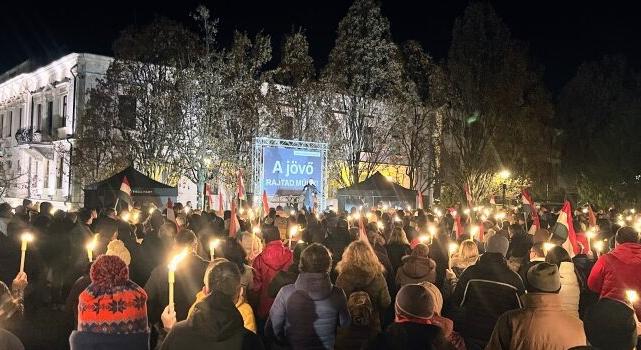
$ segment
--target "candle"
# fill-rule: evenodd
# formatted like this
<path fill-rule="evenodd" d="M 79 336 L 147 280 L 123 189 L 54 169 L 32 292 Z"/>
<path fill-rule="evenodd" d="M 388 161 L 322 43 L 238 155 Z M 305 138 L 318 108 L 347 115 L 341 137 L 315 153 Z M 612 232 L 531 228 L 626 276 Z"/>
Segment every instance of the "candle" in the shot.
<path fill-rule="evenodd" d="M 639 299 L 639 297 L 638 293 L 634 290 L 626 290 L 626 298 L 631 304 L 635 304 Z"/>
<path fill-rule="evenodd" d="M 173 312 L 174 306 L 174 291 L 175 277 L 175 273 L 177 266 L 180 262 L 187 254 L 187 249 L 184 249 L 172 259 L 168 266 L 168 273 L 169 295 L 169 310 Z"/>
<path fill-rule="evenodd" d="M 543 245 L 544 254 L 547 255 L 548 251 L 552 249 L 556 246 L 554 243 L 548 242 L 544 242 Z"/>
<path fill-rule="evenodd" d="M 586 237 L 588 244 L 588 248 L 591 252 L 592 248 L 592 239 L 595 238 L 596 234 L 594 228 L 590 228 L 586 233 Z"/>
<path fill-rule="evenodd" d="M 458 250 L 458 244 L 454 242 L 450 242 L 452 243 L 449 243 L 448 248 L 449 255 L 448 264 L 449 269 L 453 268 L 452 267 L 452 257 L 454 253 Z"/>
<path fill-rule="evenodd" d="M 87 254 L 89 262 L 92 262 L 93 260 L 93 251 L 95 248 L 97 244 L 98 233 L 97 235 L 96 233 L 92 239 L 86 246 Z"/>
<path fill-rule="evenodd" d="M 423 244 L 425 244 L 429 239 L 430 238 L 426 235 L 423 235 L 419 236 L 419 242 Z"/>
<path fill-rule="evenodd" d="M 293 238 L 296 234 L 298 230 L 298 225 L 294 225 L 290 230 L 289 248 L 291 251 L 292 245 L 292 240 Z"/>
<path fill-rule="evenodd" d="M 597 252 L 597 257 L 599 257 L 604 248 L 604 242 L 602 241 L 595 241 L 593 245 L 594 250 Z"/>
<path fill-rule="evenodd" d="M 220 240 L 218 239 L 213 239 L 209 241 L 210 259 L 212 262 L 215 258 L 215 250 L 218 246 L 220 242 Z"/>
<path fill-rule="evenodd" d="M 34 237 L 31 233 L 23 233 L 21 236 L 21 243 L 22 241 L 21 248 L 21 255 L 20 268 L 20 272 L 24 272 L 24 267 L 26 254 L 27 246 L 28 243 L 33 241 Z"/>

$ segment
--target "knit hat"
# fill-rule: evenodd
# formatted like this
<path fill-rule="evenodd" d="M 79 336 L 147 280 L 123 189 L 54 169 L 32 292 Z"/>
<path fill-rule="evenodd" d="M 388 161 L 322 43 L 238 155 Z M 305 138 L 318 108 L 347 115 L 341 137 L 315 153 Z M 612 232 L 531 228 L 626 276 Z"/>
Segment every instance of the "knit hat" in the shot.
<path fill-rule="evenodd" d="M 624 303 L 614 300 L 606 298 L 602 298 L 598 302 L 588 309 L 583 321 L 584 330 L 588 341 L 593 347 L 600 349 L 626 350 L 634 348 L 637 343 L 637 330 L 634 310 Z"/>
<path fill-rule="evenodd" d="M 505 257 L 507 254 L 509 246 L 509 241 L 504 235 L 496 234 L 490 237 L 486 244 L 485 252 L 490 253 L 500 253 Z"/>
<path fill-rule="evenodd" d="M 397 294 L 395 304 L 395 309 L 396 315 L 412 319 L 419 319 L 424 320 L 432 318 L 434 311 L 434 303 L 432 297 L 423 286 L 416 284 L 410 284 L 402 287 Z"/>
<path fill-rule="evenodd" d="M 350 295 L 347 303 L 347 307 L 352 320 L 352 324 L 359 326 L 369 326 L 372 319 L 373 308 L 370 297 L 367 293 L 362 291 L 357 291 L 359 292 L 354 292 Z"/>
<path fill-rule="evenodd" d="M 443 298 L 442 294 L 438 288 L 438 287 L 431 283 L 427 281 L 420 283 L 420 285 L 425 288 L 430 295 L 432 299 L 434 306 L 434 314 L 440 315 L 443 307 Z"/>
<path fill-rule="evenodd" d="M 557 265 L 544 262 L 531 266 L 526 275 L 526 287 L 529 292 L 558 293 L 561 287 L 560 277 Z"/>
<path fill-rule="evenodd" d="M 107 246 L 107 250 L 105 255 L 116 256 L 120 258 L 128 267 L 131 261 L 131 257 L 130 253 L 121 240 L 111 240 Z"/>
<path fill-rule="evenodd" d="M 101 255 L 92 265 L 90 273 L 91 283 L 79 296 L 78 313 L 78 331 L 108 334 L 122 334 L 149 333 L 146 304 L 147 296 L 144 290 L 135 283 L 129 280 L 128 267 L 118 256 Z"/>

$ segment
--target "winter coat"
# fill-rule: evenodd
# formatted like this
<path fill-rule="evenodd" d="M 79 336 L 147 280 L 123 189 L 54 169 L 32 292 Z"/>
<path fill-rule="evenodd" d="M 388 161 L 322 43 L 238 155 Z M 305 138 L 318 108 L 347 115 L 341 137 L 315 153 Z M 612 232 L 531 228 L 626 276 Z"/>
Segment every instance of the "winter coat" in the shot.
<path fill-rule="evenodd" d="M 117 334 L 95 333 L 83 331 L 73 331 L 69 338 L 70 350 L 102 350 L 107 349 L 130 350 L 142 350 L 149 349 L 149 333 Z"/>
<path fill-rule="evenodd" d="M 405 322 L 403 323 L 393 323 L 383 332 L 371 340 L 367 345 L 366 349 L 371 350 L 423 350 L 428 349 L 432 350 L 453 349 L 444 336 L 441 328 L 435 325 Z"/>
<path fill-rule="evenodd" d="M 370 326 L 366 326 L 351 324 L 347 327 L 338 328 L 334 349 L 337 350 L 346 350 L 361 349 L 372 338 L 378 334 L 378 332 Z"/>
<path fill-rule="evenodd" d="M 588 287 L 593 291 L 600 294 L 600 298 L 608 298 L 626 302 L 626 290 L 633 289 L 631 290 L 641 291 L 641 244 L 633 243 L 625 243 L 617 246 L 612 252 L 602 255 L 597 261 L 592 269 L 588 279 Z M 635 303 L 635 311 L 638 318 L 641 318 L 641 303 Z"/>
<path fill-rule="evenodd" d="M 358 291 L 365 291 L 369 296 L 374 310 L 372 316 L 373 327 L 377 330 L 381 330 L 380 321 L 380 316 L 391 303 L 391 297 L 384 277 L 382 273 L 373 276 L 353 265 L 350 269 L 339 274 L 336 281 L 336 286 L 342 289 L 348 297 L 352 293 Z"/>
<path fill-rule="evenodd" d="M 82 292 L 91 284 L 91 280 L 88 274 L 86 274 L 77 279 L 73 285 L 67 297 L 65 305 L 65 309 L 67 316 L 72 317 L 69 321 L 70 325 L 73 325 L 72 329 L 76 329 L 77 327 L 78 311 L 79 297 Z"/>
<path fill-rule="evenodd" d="M 462 273 L 451 297 L 452 306 L 457 313 L 454 318 L 456 329 L 463 336 L 468 347 L 474 345 L 483 347 L 489 339 L 495 324 L 501 314 L 507 311 L 520 308 L 521 304 L 519 297 L 524 293 L 524 285 L 519 275 L 509 269 L 504 257 L 498 253 L 484 253 L 479 259 L 476 264 L 469 267 Z"/>
<path fill-rule="evenodd" d="M 352 242 L 352 238 L 348 232 L 331 232 L 324 241 L 323 246 L 327 247 L 332 254 L 332 259 L 334 267 L 338 261 L 342 260 L 342 256 L 344 251 L 348 245 Z"/>
<path fill-rule="evenodd" d="M 407 284 L 415 284 L 427 281 L 431 283 L 435 283 L 436 277 L 436 263 L 431 259 L 427 257 L 411 256 L 405 256 L 403 259 L 403 265 L 398 270 L 396 276 L 396 286 L 399 288 Z"/>
<path fill-rule="evenodd" d="M 269 285 L 268 290 L 268 295 L 273 298 L 275 298 L 282 287 L 295 283 L 296 280 L 299 274 L 298 266 L 296 264 L 292 264 L 286 271 L 279 271 L 273 279 Z"/>
<path fill-rule="evenodd" d="M 586 337 L 584 333 L 582 321 L 562 310 L 562 302 L 559 295 L 551 293 L 530 293 L 522 297 L 525 305 L 523 309 L 510 311 L 502 315 L 497 322 L 486 349 L 499 350 L 565 350 L 575 346 L 586 346 Z"/>
<path fill-rule="evenodd" d="M 561 262 L 559 270 L 561 285 L 561 289 L 559 293 L 561 300 L 561 305 L 562 309 L 572 316 L 579 318 L 579 303 L 581 291 L 580 282 L 575 271 L 575 267 L 573 263 L 569 262 Z"/>
<path fill-rule="evenodd" d="M 175 273 L 174 300 L 177 321 L 186 320 L 190 306 L 194 303 L 197 293 L 202 290 L 204 273 L 208 265 L 207 261 L 192 253 L 183 259 L 178 265 Z M 154 324 L 160 321 L 160 315 L 168 303 L 168 269 L 166 265 L 159 265 L 152 271 L 151 275 L 144 288 L 148 296 L 147 302 L 149 323 Z"/>
<path fill-rule="evenodd" d="M 228 296 L 214 292 L 195 306 L 194 311 L 187 320 L 176 323 L 163 342 L 160 350 L 230 350 L 234 349 L 251 350 L 258 350 L 263 349 L 263 345 L 258 336 L 245 328 L 241 314 Z"/>
<path fill-rule="evenodd" d="M 0 349 L 7 350 L 24 350 L 24 347 L 19 338 L 10 332 L 1 328 L 0 329 Z"/>
<path fill-rule="evenodd" d="M 243 326 L 247 329 L 255 333 L 257 332 L 257 328 L 253 310 L 249 304 L 241 297 L 235 304 L 243 320 Z M 196 300 L 190 309 L 188 313 L 188 317 L 192 315 L 195 309 L 197 304 L 204 300 L 208 296 L 201 290 L 196 296 Z"/>
<path fill-rule="evenodd" d="M 402 258 L 411 254 L 411 250 L 409 245 L 403 244 L 393 243 L 386 245 L 387 254 L 389 258 L 392 267 L 392 271 L 390 271 L 391 276 L 396 276 L 397 271 L 403 263 Z"/>
<path fill-rule="evenodd" d="M 266 328 L 266 333 L 275 335 L 278 339 L 286 339 L 291 349 L 333 349 L 337 326 L 347 326 L 350 320 L 345 293 L 339 288 L 332 285 L 328 273 L 300 273 L 294 284 L 283 287 L 277 296 L 270 312 Z"/>
<path fill-rule="evenodd" d="M 280 240 L 276 240 L 268 243 L 262 252 L 257 256 L 252 265 L 254 272 L 253 291 L 259 294 L 259 306 L 257 312 L 258 318 L 263 320 L 267 318 L 270 309 L 274 299 L 269 296 L 268 289 L 270 283 L 278 272 L 285 270 L 291 265 L 293 257 L 292 253 L 288 248 L 284 246 Z"/>

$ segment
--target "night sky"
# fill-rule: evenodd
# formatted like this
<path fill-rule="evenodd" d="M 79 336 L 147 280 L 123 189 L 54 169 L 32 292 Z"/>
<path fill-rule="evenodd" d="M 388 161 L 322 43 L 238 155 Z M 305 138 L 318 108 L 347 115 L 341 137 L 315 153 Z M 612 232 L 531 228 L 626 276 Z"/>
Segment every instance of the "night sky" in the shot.
<path fill-rule="evenodd" d="M 328 0 L 315 2 L 302 0 L 229 1 L 178 0 L 165 3 L 148 1 L 51 1 L 40 3 L 12 0 L 0 4 L 0 73 L 31 57 L 47 60 L 55 59 L 69 52 L 87 52 L 111 55 L 111 44 L 122 29 L 132 24 L 145 24 L 158 15 L 189 23 L 188 13 L 201 3 L 205 3 L 220 20 L 220 40 L 222 44 L 229 43 L 234 28 L 254 33 L 262 30 L 271 36 L 275 54 L 280 44 L 281 35 L 290 31 L 293 26 L 306 29 L 317 68 L 323 65 L 334 42 L 337 25 L 351 3 L 351 0 L 338 1 Z M 545 67 L 545 80 L 551 90 L 556 93 L 573 76 L 580 62 L 598 59 L 605 54 L 625 54 L 637 67 L 641 61 L 641 49 L 639 38 L 641 22 L 634 2 L 607 1 L 599 3 L 564 1 L 491 1 L 516 38 L 529 42 L 533 58 Z M 394 39 L 399 42 L 411 39 L 419 40 L 430 54 L 441 60 L 447 55 L 454 19 L 461 15 L 469 1 L 455 0 L 421 1 L 404 1 L 382 0 L 383 13 L 389 18 Z"/>

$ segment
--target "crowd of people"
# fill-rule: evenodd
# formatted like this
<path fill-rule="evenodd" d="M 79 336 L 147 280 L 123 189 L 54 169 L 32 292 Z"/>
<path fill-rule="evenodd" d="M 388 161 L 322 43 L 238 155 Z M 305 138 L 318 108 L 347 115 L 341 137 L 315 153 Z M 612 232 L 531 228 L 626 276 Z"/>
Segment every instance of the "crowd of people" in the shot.
<path fill-rule="evenodd" d="M 436 207 L 431 210 L 381 207 L 368 209 L 352 208 L 350 212 L 312 213 L 275 207 L 264 212 L 245 205 L 236 213 L 195 210 L 189 203 L 161 209 L 150 203 L 137 203 L 119 208 L 55 210 L 50 203 L 25 200 L 21 206 L 0 205 L 0 349 L 23 349 L 31 333 L 25 321 L 34 310 L 45 308 L 58 309 L 66 314 L 70 349 L 82 349 L 177 349 L 457 349 L 573 349 L 630 350 L 639 346 L 641 306 L 641 245 L 634 212 L 625 220 L 614 210 L 599 213 L 596 226 L 579 210 L 572 219 L 580 249 L 567 249 L 566 237 L 559 237 L 552 228 L 557 220 L 554 210 L 540 209 L 537 225 L 517 208 L 453 209 L 444 214 Z M 20 239 L 27 231 L 33 238 L 27 249 Z M 20 260 L 24 258 L 24 271 L 19 272 Z"/>

